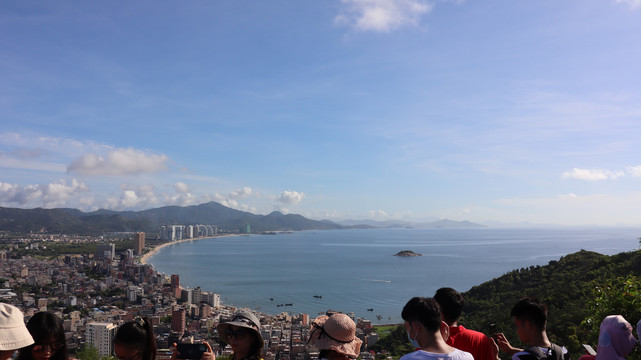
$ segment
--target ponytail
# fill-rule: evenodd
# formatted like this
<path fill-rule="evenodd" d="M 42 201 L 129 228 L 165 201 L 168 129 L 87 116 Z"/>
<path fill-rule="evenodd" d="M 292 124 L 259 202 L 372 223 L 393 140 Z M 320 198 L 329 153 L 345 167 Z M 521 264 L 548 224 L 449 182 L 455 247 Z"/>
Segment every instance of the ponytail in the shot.
<path fill-rule="evenodd" d="M 153 327 L 149 318 L 147 317 L 142 318 L 138 316 L 132 321 L 127 322 L 118 328 L 114 340 L 114 344 L 119 344 L 136 349 L 142 352 L 141 360 L 156 360 L 156 345 Z"/>

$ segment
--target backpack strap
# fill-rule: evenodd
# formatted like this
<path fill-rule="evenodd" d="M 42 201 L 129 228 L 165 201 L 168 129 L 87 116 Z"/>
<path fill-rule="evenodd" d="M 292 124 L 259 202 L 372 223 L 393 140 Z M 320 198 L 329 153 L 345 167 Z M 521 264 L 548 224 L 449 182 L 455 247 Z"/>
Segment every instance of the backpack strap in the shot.
<path fill-rule="evenodd" d="M 531 347 L 524 350 L 525 351 L 536 357 L 536 358 L 540 360 L 547 359 L 547 355 L 537 346 L 531 346 Z"/>
<path fill-rule="evenodd" d="M 538 346 L 533 346 L 524 350 L 539 360 L 564 360 L 563 351 L 561 347 L 555 344 L 551 344 L 550 349 L 552 353 L 550 356 L 546 355 Z"/>
<path fill-rule="evenodd" d="M 565 359 L 563 352 L 563 349 L 559 346 L 555 344 L 551 343 L 552 356 L 554 360 L 561 360 Z M 569 360 L 569 357 L 567 357 L 567 360 Z"/>

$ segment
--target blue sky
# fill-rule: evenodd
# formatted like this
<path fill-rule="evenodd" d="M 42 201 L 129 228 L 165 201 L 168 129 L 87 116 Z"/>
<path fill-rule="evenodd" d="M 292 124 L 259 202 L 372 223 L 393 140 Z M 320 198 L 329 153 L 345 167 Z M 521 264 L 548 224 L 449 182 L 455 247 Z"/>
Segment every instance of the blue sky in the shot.
<path fill-rule="evenodd" d="M 418 221 L 446 218 L 455 220 L 546 223 L 573 225 L 641 225 L 641 0 L 500 1 L 354 0 L 296 1 L 253 1 L 128 2 L 2 1 L 0 12 L 0 206 L 131 210 L 217 201 L 234 208 L 264 214 L 277 210 L 318 219 L 399 219 Z"/>

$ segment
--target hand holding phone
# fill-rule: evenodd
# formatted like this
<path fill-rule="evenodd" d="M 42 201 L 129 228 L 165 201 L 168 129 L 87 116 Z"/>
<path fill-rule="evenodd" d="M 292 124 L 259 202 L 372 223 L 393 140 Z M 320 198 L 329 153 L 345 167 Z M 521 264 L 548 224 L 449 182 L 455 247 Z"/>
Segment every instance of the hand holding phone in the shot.
<path fill-rule="evenodd" d="M 497 328 L 495 323 L 493 323 L 489 325 L 489 336 L 493 338 L 496 342 L 497 340 Z"/>
<path fill-rule="evenodd" d="M 207 351 L 208 347 L 204 344 L 200 343 L 190 344 L 192 343 L 181 343 L 177 345 L 176 349 L 178 353 L 177 358 L 180 359 L 197 360 L 201 360 L 203 353 Z"/>

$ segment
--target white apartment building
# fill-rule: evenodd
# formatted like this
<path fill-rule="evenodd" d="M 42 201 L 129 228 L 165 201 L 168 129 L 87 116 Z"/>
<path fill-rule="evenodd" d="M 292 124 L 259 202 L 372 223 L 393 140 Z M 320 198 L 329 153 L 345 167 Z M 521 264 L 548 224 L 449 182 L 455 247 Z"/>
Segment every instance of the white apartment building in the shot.
<path fill-rule="evenodd" d="M 105 357 L 111 355 L 113 352 L 113 341 L 117 327 L 117 326 L 112 323 L 88 323 L 86 330 L 86 341 L 96 347 L 101 357 Z"/>

